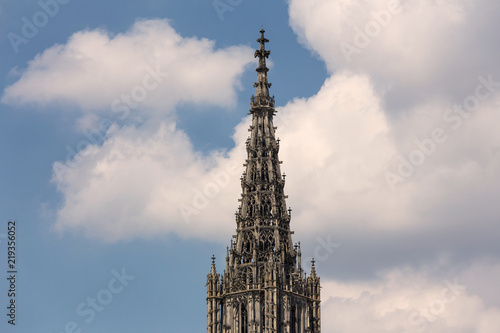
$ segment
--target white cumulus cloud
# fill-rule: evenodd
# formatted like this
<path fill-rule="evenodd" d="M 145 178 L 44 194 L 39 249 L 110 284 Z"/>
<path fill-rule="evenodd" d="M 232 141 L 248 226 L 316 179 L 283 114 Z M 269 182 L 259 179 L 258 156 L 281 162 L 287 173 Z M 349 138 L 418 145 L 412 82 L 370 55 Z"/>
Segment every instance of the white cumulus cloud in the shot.
<path fill-rule="evenodd" d="M 17 82 L 6 88 L 2 99 L 3 103 L 47 105 L 53 103 L 67 103 L 75 105 L 85 112 L 106 112 L 113 111 L 123 115 L 123 108 L 137 108 L 139 104 L 142 111 L 153 109 L 156 112 L 171 113 L 179 103 L 202 103 L 213 105 L 231 106 L 235 103 L 236 94 L 235 90 L 239 85 L 238 80 L 246 65 L 252 61 L 252 50 L 244 46 L 235 46 L 216 50 L 214 40 L 182 37 L 170 26 L 168 20 L 143 20 L 137 22 L 127 32 L 113 35 L 103 30 L 80 31 L 72 35 L 66 44 L 53 46 L 35 57 L 28 65 Z"/>

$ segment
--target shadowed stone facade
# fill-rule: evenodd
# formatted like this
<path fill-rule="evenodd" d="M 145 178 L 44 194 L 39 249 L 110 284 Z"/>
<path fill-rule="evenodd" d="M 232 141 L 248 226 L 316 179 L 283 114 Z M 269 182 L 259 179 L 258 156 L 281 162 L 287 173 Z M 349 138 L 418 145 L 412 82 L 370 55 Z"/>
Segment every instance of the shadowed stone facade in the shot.
<path fill-rule="evenodd" d="M 291 209 L 287 209 L 284 191 L 285 175 L 281 174 L 278 154 L 280 141 L 276 139 L 273 117 L 276 113 L 274 106 L 274 97 L 270 97 L 266 60 L 271 52 L 264 48 L 268 41 L 264 36 L 265 30 L 260 30 L 261 36 L 258 40 L 261 48 L 254 53 L 259 60 L 257 81 L 254 85 L 257 94 L 251 98 L 252 124 L 249 129 L 250 135 L 246 143 L 248 157 L 244 165 L 246 169 L 241 178 L 242 192 L 241 203 L 236 214 L 237 230 L 227 250 L 226 266 L 223 274 L 218 274 L 213 256 L 211 270 L 207 277 L 207 333 L 320 333 L 320 279 L 316 274 L 314 262 L 309 277 L 302 268 L 300 243 L 293 245 L 290 227 Z"/>

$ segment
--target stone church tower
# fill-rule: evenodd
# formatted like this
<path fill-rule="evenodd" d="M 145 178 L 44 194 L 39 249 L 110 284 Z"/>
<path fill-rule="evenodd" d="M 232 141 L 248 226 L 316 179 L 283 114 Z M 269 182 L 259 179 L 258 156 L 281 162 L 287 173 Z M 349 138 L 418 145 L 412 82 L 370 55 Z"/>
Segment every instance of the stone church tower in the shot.
<path fill-rule="evenodd" d="M 251 97 L 251 106 L 252 124 L 249 129 L 250 135 L 246 143 L 248 157 L 244 165 L 246 169 L 241 177 L 242 195 L 236 216 L 237 230 L 227 250 L 226 267 L 223 274 L 218 274 L 213 256 L 211 270 L 207 277 L 207 333 L 320 333 L 320 280 L 316 273 L 313 259 L 311 272 L 308 277 L 301 266 L 301 254 L 300 243 L 293 245 L 292 240 L 292 232 L 290 228 L 291 210 L 287 209 L 284 191 L 285 175 L 281 174 L 278 154 L 280 141 L 276 139 L 273 117 L 276 113 L 274 106 L 274 97 L 270 97 L 266 61 L 270 53 L 265 47 L 265 43 L 269 42 L 264 36 L 265 30 L 260 30 L 261 36 L 258 40 L 261 48 L 254 53 L 259 58 L 258 77 L 256 84 L 256 95 Z"/>

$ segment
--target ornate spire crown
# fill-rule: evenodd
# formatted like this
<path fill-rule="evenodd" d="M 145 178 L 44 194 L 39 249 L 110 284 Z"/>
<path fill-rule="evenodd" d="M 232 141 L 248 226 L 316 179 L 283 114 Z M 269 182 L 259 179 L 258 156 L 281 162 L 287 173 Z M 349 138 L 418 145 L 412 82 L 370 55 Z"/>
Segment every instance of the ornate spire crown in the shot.
<path fill-rule="evenodd" d="M 254 56 L 255 58 L 259 57 L 259 64 L 256 70 L 258 74 L 257 82 L 254 83 L 254 87 L 256 87 L 256 95 L 251 97 L 251 107 L 265 106 L 274 107 L 274 96 L 270 98 L 269 91 L 270 86 L 271 88 L 271 83 L 268 82 L 267 73 L 269 70 L 266 63 L 266 58 L 268 58 L 270 54 L 270 50 L 265 50 L 265 44 L 270 41 L 264 37 L 265 29 L 260 30 L 261 37 L 256 41 L 260 43 L 260 49 L 256 50 Z"/>

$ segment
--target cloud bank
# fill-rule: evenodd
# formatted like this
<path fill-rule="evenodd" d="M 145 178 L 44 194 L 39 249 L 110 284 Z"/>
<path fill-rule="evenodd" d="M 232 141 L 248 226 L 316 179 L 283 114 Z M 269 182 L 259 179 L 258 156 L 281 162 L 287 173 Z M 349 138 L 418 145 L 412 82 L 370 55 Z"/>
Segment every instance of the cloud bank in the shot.
<path fill-rule="evenodd" d="M 326 83 L 344 76 L 367 77 L 372 89 L 354 90 L 356 101 L 370 101 L 374 95 L 378 103 L 371 102 L 372 109 L 379 108 L 384 117 L 383 126 L 378 122 L 370 122 L 373 128 L 386 128 L 383 141 L 371 138 L 364 153 L 358 155 L 375 177 L 369 178 L 348 157 L 357 150 L 357 140 L 351 138 L 340 161 L 323 164 L 316 176 L 317 195 L 287 186 L 292 199 L 298 197 L 299 212 L 294 221 L 302 234 L 319 226 L 315 244 L 308 249 L 309 253 L 321 254 L 320 267 L 325 278 L 323 293 L 324 330 L 342 332 L 492 332 L 498 331 L 499 295 L 492 296 L 494 281 L 498 274 L 499 248 L 491 235 L 497 235 L 500 212 L 495 203 L 500 183 L 498 149 L 500 141 L 494 125 L 498 120 L 500 69 L 494 55 L 499 56 L 498 44 L 493 42 L 492 31 L 498 30 L 498 5 L 491 1 L 479 3 L 468 1 L 335 1 L 319 0 L 307 2 L 291 0 L 289 4 L 290 22 L 301 43 L 324 60 L 332 76 Z M 445 279 L 460 281 L 467 289 L 453 302 L 440 302 Z M 345 170 L 356 170 L 352 174 L 339 172 L 336 163 L 347 163 Z M 334 152 L 336 144 L 333 136 L 328 139 L 330 152 Z M 432 263 L 443 256 L 449 259 L 445 265 Z M 323 129 L 336 123 L 332 121 L 318 124 Z M 361 182 L 366 185 L 364 191 L 354 191 Z M 304 168 L 295 161 L 290 167 L 299 169 Z M 320 183 L 336 185 L 326 190 Z M 332 112 L 339 112 L 331 105 L 324 104 Z M 332 238 L 341 246 L 330 246 Z M 352 103 L 353 110 L 362 108 Z M 362 126 L 359 121 L 351 129 Z M 319 211 L 314 203 L 322 203 Z M 322 109 L 316 105 L 311 110 Z"/>

